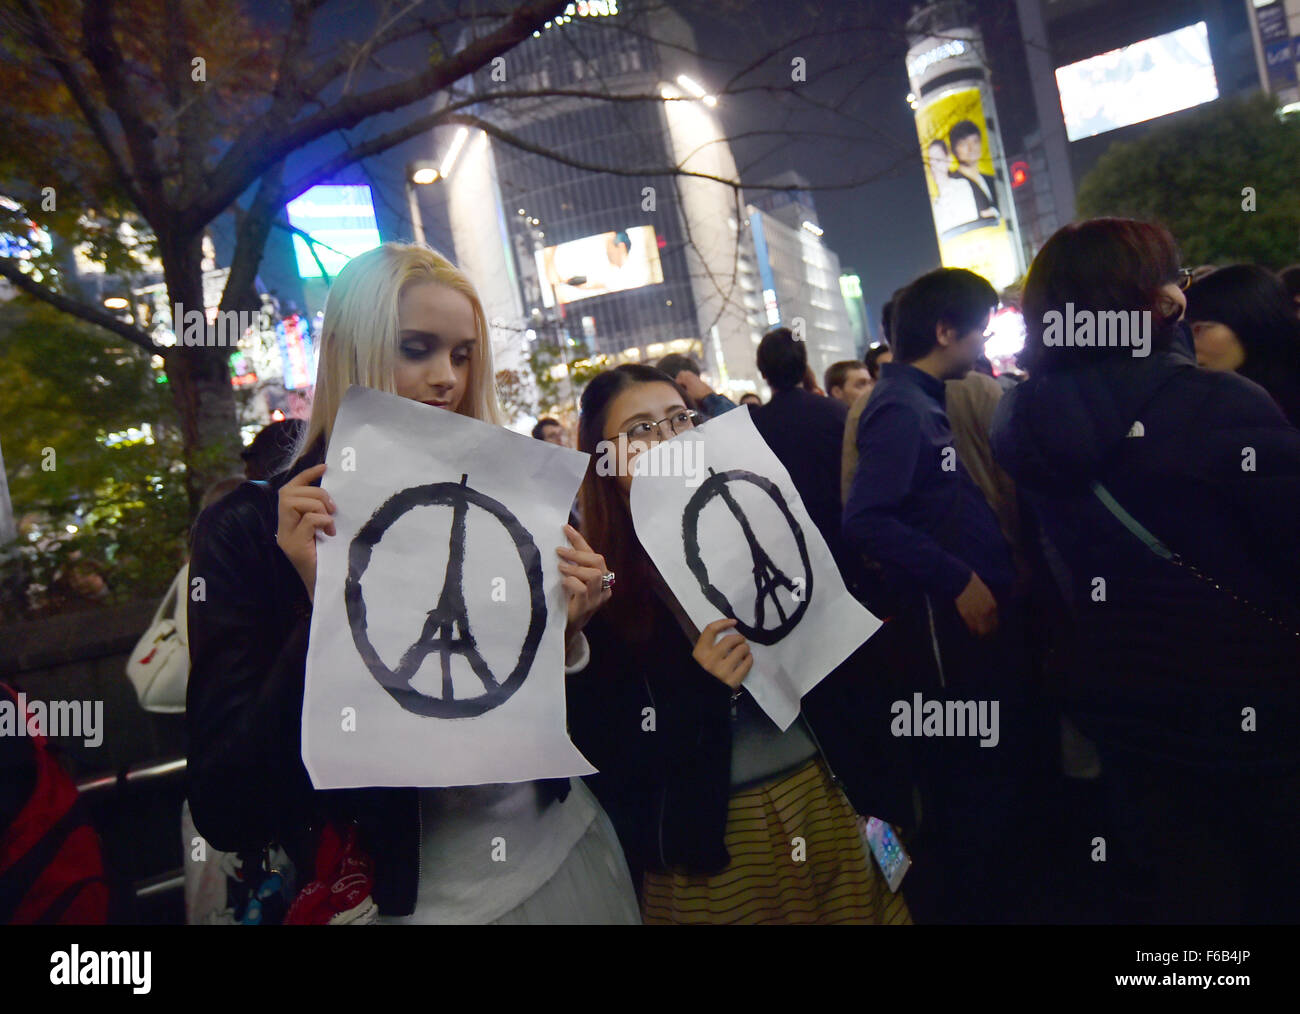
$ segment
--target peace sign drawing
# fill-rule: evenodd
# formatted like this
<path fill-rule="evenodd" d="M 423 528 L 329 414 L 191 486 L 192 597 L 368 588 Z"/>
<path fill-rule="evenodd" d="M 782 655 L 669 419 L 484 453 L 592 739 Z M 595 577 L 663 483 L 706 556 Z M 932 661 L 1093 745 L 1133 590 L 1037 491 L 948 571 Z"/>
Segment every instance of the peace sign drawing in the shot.
<path fill-rule="evenodd" d="M 775 645 L 794 629 L 808 608 L 813 586 L 813 571 L 804 534 L 776 484 L 764 477 L 742 468 L 718 472 L 710 467 L 708 476 L 688 502 L 682 516 L 682 533 L 687 565 L 708 601 L 727 616 L 737 620 L 736 629 L 748 639 L 763 645 Z M 713 582 L 701 554 L 699 529 L 701 514 L 714 500 L 720 500 L 737 523 L 749 549 L 754 587 L 752 623 L 737 608 Z M 799 568 L 792 578 L 781 570 L 756 536 L 753 525 L 731 487 L 732 483 L 745 483 L 760 490 L 775 504 L 789 529 L 798 557 Z M 783 603 L 779 593 L 782 588 L 789 594 L 790 602 Z M 774 618 L 769 623 L 769 605 Z M 717 524 L 708 527 L 717 532 Z"/>
<path fill-rule="evenodd" d="M 459 483 L 434 483 L 403 489 L 389 497 L 360 529 L 349 546 L 347 577 L 344 586 L 344 603 L 353 641 L 369 672 L 403 709 L 421 716 L 441 718 L 467 718 L 481 715 L 503 704 L 524 683 L 530 671 L 548 621 L 540 553 L 528 530 L 502 503 L 468 485 L 465 473 Z M 362 580 L 375 548 L 392 525 L 417 507 L 452 507 L 447 563 L 440 591 L 416 640 L 405 648 L 394 668 L 386 664 L 370 638 Z M 512 543 L 522 565 L 528 587 L 526 632 L 513 669 L 502 677 L 485 660 L 472 631 L 465 598 L 465 563 L 467 516 L 472 509 L 482 510 L 499 524 Z M 482 687 L 481 693 L 456 697 L 451 664 L 456 655 L 463 656 Z M 437 693 L 421 693 L 411 681 L 430 655 L 438 655 L 442 683 Z"/>

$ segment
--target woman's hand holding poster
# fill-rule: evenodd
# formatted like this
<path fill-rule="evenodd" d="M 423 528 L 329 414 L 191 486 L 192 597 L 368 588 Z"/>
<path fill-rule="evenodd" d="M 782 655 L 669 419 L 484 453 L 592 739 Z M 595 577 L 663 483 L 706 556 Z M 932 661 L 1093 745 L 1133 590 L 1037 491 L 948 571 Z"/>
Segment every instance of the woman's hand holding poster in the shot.
<path fill-rule="evenodd" d="M 645 451 L 635 461 L 630 504 L 637 535 L 661 575 L 697 629 L 724 616 L 737 618 L 736 629 L 750 642 L 754 664 L 743 685 L 778 727 L 788 728 L 798 714 L 800 699 L 881 627 L 881 621 L 863 607 L 847 590 L 825 542 L 812 521 L 787 472 L 754 427 L 748 411 L 732 411 Z"/>
<path fill-rule="evenodd" d="M 588 456 L 393 395 L 353 386 L 341 404 L 328 447 L 323 485 L 336 503 L 335 536 L 317 540 L 317 571 L 302 717 L 302 757 L 317 789 L 374 786 L 451 786 L 523 781 L 594 773 L 566 734 L 563 639 L 567 610 L 555 549 L 566 544 L 563 529 Z"/>

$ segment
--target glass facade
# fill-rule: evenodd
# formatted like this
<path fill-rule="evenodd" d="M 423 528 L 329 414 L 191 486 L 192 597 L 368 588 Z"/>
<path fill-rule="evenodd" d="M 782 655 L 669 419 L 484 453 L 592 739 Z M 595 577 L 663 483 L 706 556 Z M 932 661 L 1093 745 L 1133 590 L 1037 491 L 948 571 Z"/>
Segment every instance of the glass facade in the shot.
<path fill-rule="evenodd" d="M 596 101 L 567 96 L 518 97 L 499 107 L 488 101 L 474 111 L 546 155 L 537 154 L 494 138 L 489 140 L 512 256 L 518 269 L 524 315 L 540 332 L 585 339 L 592 354 L 615 355 L 636 347 L 651 359 L 664 351 L 651 347 L 687 340 L 704 345 L 686 250 L 689 240 L 675 180 L 669 176 L 605 174 L 584 167 L 651 168 L 675 164 L 658 87 L 667 77 L 656 41 L 685 28 L 670 24 L 664 32 L 664 19 L 676 16 L 658 10 L 653 18 L 621 8 L 616 17 L 575 17 L 518 46 L 496 72 L 487 66 L 475 76 L 476 92 L 575 89 L 597 93 L 655 96 L 649 101 Z M 653 227 L 664 281 L 621 291 L 604 292 L 547 309 L 539 278 L 539 254 L 547 248 L 603 234 L 624 232 L 639 225 Z"/>

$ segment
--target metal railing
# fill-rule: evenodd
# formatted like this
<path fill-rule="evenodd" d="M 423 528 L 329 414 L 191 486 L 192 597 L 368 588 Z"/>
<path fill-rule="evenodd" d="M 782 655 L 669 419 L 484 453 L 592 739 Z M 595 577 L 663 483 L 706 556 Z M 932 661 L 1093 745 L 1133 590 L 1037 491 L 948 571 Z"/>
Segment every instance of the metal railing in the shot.
<path fill-rule="evenodd" d="M 132 767 L 120 772 L 93 776 L 77 783 L 78 793 L 99 792 L 181 775 L 185 772 L 187 764 L 185 757 L 179 757 L 157 762 Z"/>
<path fill-rule="evenodd" d="M 155 787 L 159 784 L 169 782 L 184 775 L 188 764 L 183 756 L 134 766 L 118 772 L 102 774 L 89 777 L 77 782 L 78 794 L 95 796 L 136 786 Z M 184 889 L 184 868 L 181 867 L 136 881 L 132 885 L 136 900 L 165 896 Z"/>

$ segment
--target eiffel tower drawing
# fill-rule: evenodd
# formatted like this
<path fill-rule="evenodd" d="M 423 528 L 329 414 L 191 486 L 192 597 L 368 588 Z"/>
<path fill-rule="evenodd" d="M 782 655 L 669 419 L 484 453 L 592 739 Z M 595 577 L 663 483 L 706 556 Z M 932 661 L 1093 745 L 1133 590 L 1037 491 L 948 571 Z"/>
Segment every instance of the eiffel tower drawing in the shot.
<path fill-rule="evenodd" d="M 802 529 L 787 505 L 779 487 L 769 479 L 744 469 L 732 469 L 720 473 L 709 467 L 709 476 L 691 498 L 683 512 L 682 529 L 687 566 L 697 579 L 706 598 L 725 615 L 737 620 L 737 630 L 750 640 L 769 645 L 777 643 L 798 624 L 807 608 L 812 588 L 813 573 Z M 741 619 L 727 597 L 711 580 L 700 552 L 699 522 L 702 509 L 716 497 L 720 497 L 740 527 L 751 555 L 755 621 L 750 624 Z M 744 482 L 764 492 L 781 512 L 797 548 L 805 577 L 799 585 L 778 567 L 758 538 L 748 517 L 729 487 L 732 482 Z M 796 602 L 793 610 L 788 611 L 779 594 L 781 588 L 789 591 Z M 768 626 L 769 603 L 776 616 L 775 626 Z"/>
<path fill-rule="evenodd" d="M 793 581 L 778 568 L 756 538 L 749 520 L 724 481 L 719 487 L 719 495 L 739 524 L 749 546 L 753 564 L 752 571 L 755 588 L 755 627 L 765 628 L 766 602 L 769 598 L 783 624 L 788 618 L 777 593 L 779 588 L 785 588 L 797 597 L 796 587 Z M 717 474 L 714 469 L 709 468 L 711 476 Z"/>
<path fill-rule="evenodd" d="M 468 502 L 463 498 L 454 498 L 452 502 L 453 513 L 448 558 L 443 584 L 436 607 L 429 611 L 420 636 L 404 653 L 394 672 L 408 684 L 428 655 L 437 652 L 440 656 L 442 680 L 442 699 L 449 702 L 455 699 L 451 670 L 452 656 L 462 654 L 489 694 L 500 687 L 478 649 L 470 629 L 463 588 L 466 517 Z M 465 487 L 468 474 L 462 474 L 460 486 Z"/>
<path fill-rule="evenodd" d="M 387 499 L 360 529 L 349 547 L 348 575 L 344 587 L 345 608 L 354 643 L 363 663 L 383 689 L 404 709 L 430 718 L 472 718 L 500 705 L 520 687 L 531 670 L 548 620 L 540 553 L 528 530 L 502 503 L 468 485 L 468 475 L 463 473 L 459 483 L 443 482 L 402 489 Z M 389 668 L 371 641 L 362 581 L 374 550 L 389 528 L 414 508 L 441 505 L 452 509 L 447 562 L 436 604 L 427 614 L 418 638 L 404 650 L 395 668 Z M 526 579 L 527 597 L 516 601 L 527 604 L 526 629 L 517 661 L 508 675 L 500 679 L 481 654 L 471 628 L 464 584 L 467 518 L 470 507 L 484 511 L 499 523 L 518 555 Z M 452 672 L 453 659 L 462 655 L 484 688 L 481 694 L 456 697 Z M 435 652 L 439 657 L 441 676 L 440 692 L 424 694 L 410 685 L 427 658 Z"/>

